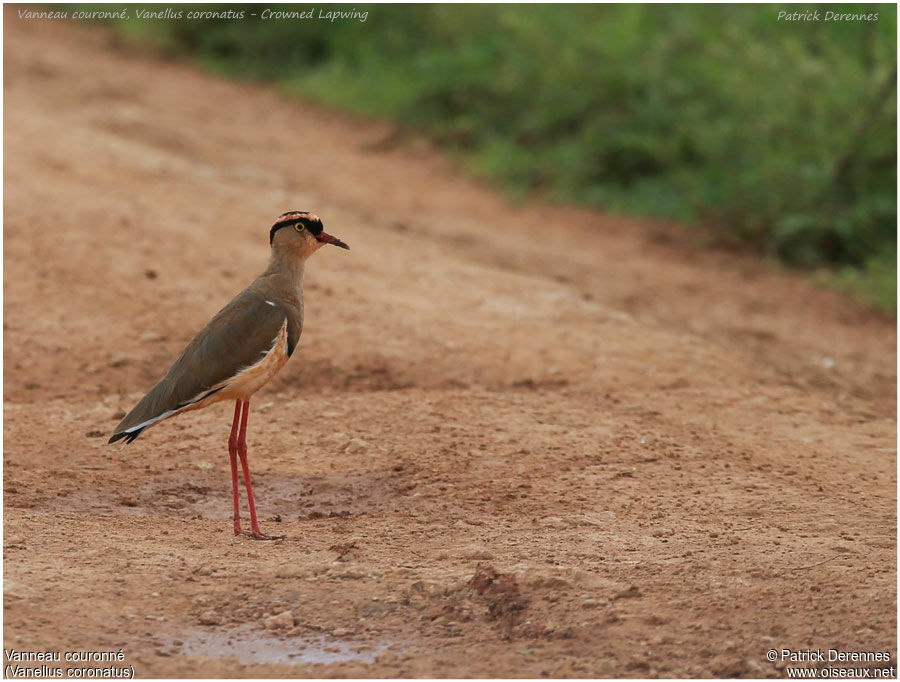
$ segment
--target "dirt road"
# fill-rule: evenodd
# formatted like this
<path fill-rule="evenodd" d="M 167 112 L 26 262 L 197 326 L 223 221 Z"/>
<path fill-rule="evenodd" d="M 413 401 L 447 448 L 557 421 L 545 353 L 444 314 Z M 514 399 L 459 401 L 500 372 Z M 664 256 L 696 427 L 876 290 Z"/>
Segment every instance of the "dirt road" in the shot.
<path fill-rule="evenodd" d="M 63 22 L 23 21 L 5 7 L 4 647 L 21 651 L 122 651 L 138 676 L 637 676 L 782 676 L 784 665 L 767 662 L 766 650 L 815 648 L 896 653 L 895 322 L 763 262 L 697 250 L 679 228 L 544 204 L 517 206 L 462 176 L 423 144 L 378 148 L 391 129 L 292 101 L 262 86 L 219 81 L 191 67 L 118 48 L 104 32 Z M 224 404 L 168 421 L 125 448 L 105 443 L 118 418 L 160 377 L 194 332 L 265 266 L 270 221 L 286 209 L 314 210 L 353 250 L 326 249 L 315 256 L 307 273 L 306 328 L 294 359 L 254 400 L 249 429 L 250 458 L 264 530 L 288 535 L 278 544 L 232 536 L 227 441 L 232 407 Z"/>

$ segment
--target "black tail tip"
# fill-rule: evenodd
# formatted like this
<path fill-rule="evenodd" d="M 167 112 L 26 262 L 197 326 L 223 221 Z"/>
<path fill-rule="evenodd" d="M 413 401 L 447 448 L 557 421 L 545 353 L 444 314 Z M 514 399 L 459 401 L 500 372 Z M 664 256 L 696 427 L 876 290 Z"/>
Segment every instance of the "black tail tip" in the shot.
<path fill-rule="evenodd" d="M 112 444 L 119 440 L 124 438 L 126 444 L 129 444 L 135 440 L 141 433 L 143 429 L 130 433 L 126 432 L 116 433 L 109 439 L 108 444 Z"/>

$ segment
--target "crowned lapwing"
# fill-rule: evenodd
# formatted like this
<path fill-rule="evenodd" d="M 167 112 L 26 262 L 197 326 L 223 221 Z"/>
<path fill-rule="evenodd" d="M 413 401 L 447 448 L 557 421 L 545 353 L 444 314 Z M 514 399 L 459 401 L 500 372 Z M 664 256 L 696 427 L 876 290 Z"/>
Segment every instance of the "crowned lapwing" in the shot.
<path fill-rule="evenodd" d="M 146 429 L 172 416 L 225 400 L 236 400 L 229 445 L 233 490 L 234 532 L 258 539 L 276 539 L 261 532 L 258 524 L 247 458 L 246 431 L 251 396 L 279 371 L 296 348 L 303 326 L 303 280 L 306 261 L 317 250 L 328 243 L 349 250 L 343 241 L 324 232 L 322 222 L 316 215 L 301 211 L 292 211 L 281 215 L 270 229 L 271 257 L 267 268 L 261 275 L 212 318 L 188 345 L 166 374 L 119 423 L 108 443 L 123 439 L 130 444 Z M 237 457 L 241 462 L 250 511 L 251 531 L 242 531 L 240 521 Z"/>

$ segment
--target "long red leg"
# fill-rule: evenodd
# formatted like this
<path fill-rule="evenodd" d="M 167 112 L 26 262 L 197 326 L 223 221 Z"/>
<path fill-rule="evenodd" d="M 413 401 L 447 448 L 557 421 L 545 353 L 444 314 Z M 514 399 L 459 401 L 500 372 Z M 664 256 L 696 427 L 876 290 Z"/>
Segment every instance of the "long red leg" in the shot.
<path fill-rule="evenodd" d="M 274 540 L 284 536 L 272 536 L 262 533 L 258 524 L 247 456 L 246 430 L 249 412 L 249 400 L 243 402 L 243 409 L 238 444 L 238 452 L 240 459 L 243 472 L 251 519 L 251 532 L 244 532 L 244 534 L 257 539 Z"/>
<path fill-rule="evenodd" d="M 239 489 L 237 465 L 238 445 L 238 432 L 241 413 L 241 401 L 237 399 L 236 404 L 232 428 L 229 440 L 229 451 L 232 475 L 234 516 L 234 532 L 236 536 L 242 533 L 240 521 L 239 498 Z"/>

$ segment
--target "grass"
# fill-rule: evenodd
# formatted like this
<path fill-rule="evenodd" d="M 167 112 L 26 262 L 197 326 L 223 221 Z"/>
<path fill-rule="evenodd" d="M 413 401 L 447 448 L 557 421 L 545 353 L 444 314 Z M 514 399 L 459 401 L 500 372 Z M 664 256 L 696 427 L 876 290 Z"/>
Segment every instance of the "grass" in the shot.
<path fill-rule="evenodd" d="M 271 81 L 300 96 L 365 115 L 385 117 L 427 135 L 467 161 L 468 170 L 507 189 L 512 196 L 542 196 L 626 213 L 672 219 L 699 226 L 718 242 L 753 249 L 795 267 L 830 270 L 832 285 L 859 294 L 885 311 L 896 312 L 896 181 L 896 5 L 854 5 L 848 11 L 879 14 L 878 21 L 778 21 L 779 5 L 628 5 L 357 5 L 367 21 L 265 20 L 249 17 L 230 20 L 119 21 L 112 24 L 127 39 L 196 60 L 218 74 Z M 834 10 L 834 6 L 791 6 L 791 10 Z"/>

